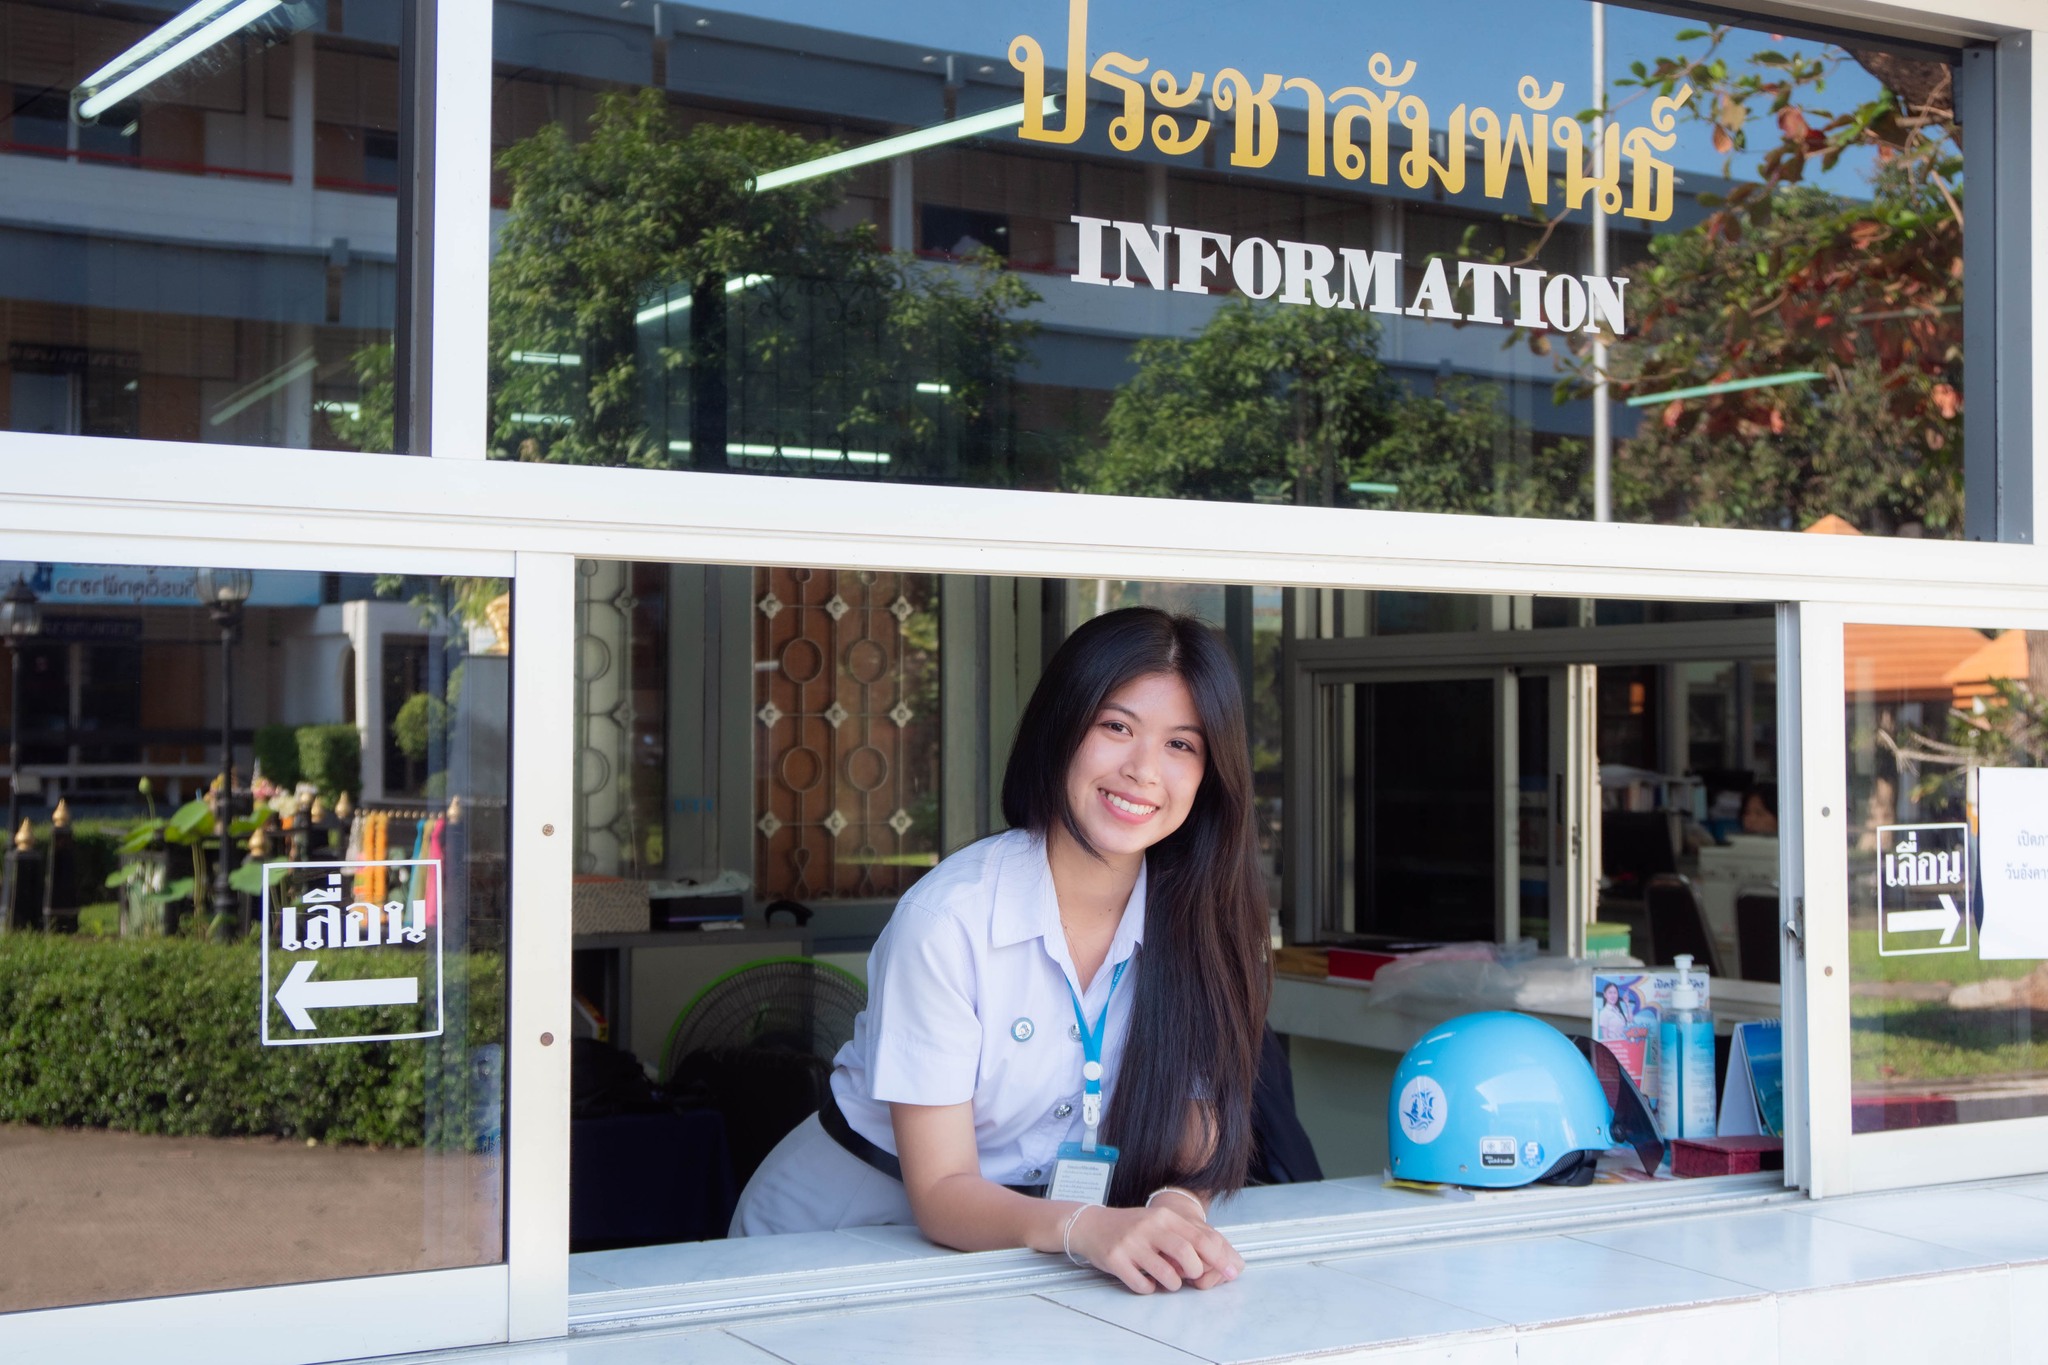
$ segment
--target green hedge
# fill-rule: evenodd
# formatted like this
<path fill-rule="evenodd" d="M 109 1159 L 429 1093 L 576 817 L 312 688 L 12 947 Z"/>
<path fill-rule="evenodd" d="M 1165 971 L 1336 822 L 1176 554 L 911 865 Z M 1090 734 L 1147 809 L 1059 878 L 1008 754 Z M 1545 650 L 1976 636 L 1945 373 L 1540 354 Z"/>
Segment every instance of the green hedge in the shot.
<path fill-rule="evenodd" d="M 258 1033 L 260 978 L 257 945 L 177 940 L 98 940 L 26 934 L 0 938 L 0 1121 L 107 1128 L 177 1136 L 261 1135 L 385 1146 L 473 1147 L 492 1118 L 476 1100 L 479 1046 L 503 1041 L 503 959 L 489 953 L 449 954 L 445 988 L 451 1034 L 440 1039 L 264 1048 Z M 323 979 L 372 974 L 374 954 L 339 954 L 323 959 Z"/>
<path fill-rule="evenodd" d="M 360 771 L 361 738 L 355 727 L 346 723 L 301 726 L 296 730 L 300 780 L 311 783 L 330 803 L 343 792 L 360 794 Z"/>
<path fill-rule="evenodd" d="M 288 791 L 294 788 L 301 779 L 299 747 L 297 727 L 276 723 L 263 725 L 255 731 L 252 742 L 256 764 L 267 781 Z"/>

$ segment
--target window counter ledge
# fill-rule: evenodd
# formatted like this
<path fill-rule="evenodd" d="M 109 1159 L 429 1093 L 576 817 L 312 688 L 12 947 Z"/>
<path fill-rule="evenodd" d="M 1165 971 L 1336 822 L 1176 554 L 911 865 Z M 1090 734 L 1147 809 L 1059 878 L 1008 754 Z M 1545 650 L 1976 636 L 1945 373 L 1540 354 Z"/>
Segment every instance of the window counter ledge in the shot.
<path fill-rule="evenodd" d="M 2048 1177 L 1815 1201 L 1751 1191 L 1725 1200 L 1608 1201 L 1600 1210 L 1560 1192 L 1503 1217 L 1494 1201 L 1438 1206 L 1433 1237 L 1411 1226 L 1395 1245 L 1366 1248 L 1357 1216 L 1236 1225 L 1249 1265 L 1239 1282 L 1202 1294 L 1134 1296 L 1094 1275 L 1024 1253 L 920 1256 L 903 1237 L 862 1235 L 893 1262 L 871 1266 L 856 1309 L 849 1279 L 833 1294 L 817 1270 L 669 1291 L 669 1314 L 641 1310 L 639 1326 L 604 1331 L 591 1295 L 577 1300 L 578 1331 L 567 1340 L 431 1356 L 501 1365 L 631 1365 L 658 1360 L 845 1365 L 929 1358 L 1002 1365 L 1070 1359 L 1229 1364 L 1304 1358 L 1472 1362 L 1561 1361 L 1655 1341 L 1660 1357 L 1678 1361 L 1910 1358 L 1920 1350 L 1989 1361 L 2024 1359 L 2048 1326 Z M 774 1281 L 798 1291 L 802 1304 L 751 1315 L 740 1309 L 749 1284 L 758 1298 Z M 714 1311 L 707 1293 L 725 1296 L 723 1323 L 676 1321 Z M 875 1301 L 891 1274 L 898 1293 Z M 1469 1215 L 1492 1206 L 1490 1227 Z"/>

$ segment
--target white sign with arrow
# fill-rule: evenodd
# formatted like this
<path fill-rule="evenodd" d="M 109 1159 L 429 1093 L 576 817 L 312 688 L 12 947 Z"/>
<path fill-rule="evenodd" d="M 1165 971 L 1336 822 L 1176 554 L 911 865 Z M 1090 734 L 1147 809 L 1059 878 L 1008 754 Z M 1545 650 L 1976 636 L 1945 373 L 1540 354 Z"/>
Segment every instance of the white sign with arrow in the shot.
<path fill-rule="evenodd" d="M 1951 893 L 1937 893 L 1942 908 L 1932 909 L 1891 911 L 1885 917 L 1885 929 L 1892 934 L 1940 931 L 1940 944 L 1948 945 L 1954 942 L 1963 917 Z"/>
<path fill-rule="evenodd" d="M 440 860 L 381 860 L 377 861 L 265 864 L 263 881 L 260 1022 L 265 1047 L 438 1037 L 444 1029 Z"/>
<path fill-rule="evenodd" d="M 1883 956 L 1968 952 L 1972 946 L 1970 831 L 1966 824 L 1880 826 L 1877 830 L 1878 952 Z"/>

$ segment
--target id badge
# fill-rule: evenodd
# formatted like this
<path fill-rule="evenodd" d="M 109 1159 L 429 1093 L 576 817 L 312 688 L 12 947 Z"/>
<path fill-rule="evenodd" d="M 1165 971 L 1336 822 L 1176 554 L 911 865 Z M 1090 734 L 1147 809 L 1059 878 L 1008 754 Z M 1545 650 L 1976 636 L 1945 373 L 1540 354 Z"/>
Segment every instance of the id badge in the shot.
<path fill-rule="evenodd" d="M 1060 1145 L 1045 1197 L 1051 1200 L 1076 1201 L 1087 1204 L 1105 1204 L 1118 1154 L 1118 1148 L 1099 1144 L 1092 1153 L 1085 1151 L 1079 1142 L 1067 1142 Z"/>

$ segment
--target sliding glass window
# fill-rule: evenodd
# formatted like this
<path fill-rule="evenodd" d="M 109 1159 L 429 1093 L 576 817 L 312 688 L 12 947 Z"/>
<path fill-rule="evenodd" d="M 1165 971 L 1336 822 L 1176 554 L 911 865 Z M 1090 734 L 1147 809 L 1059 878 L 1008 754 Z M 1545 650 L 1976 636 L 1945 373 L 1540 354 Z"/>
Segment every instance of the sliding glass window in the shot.
<path fill-rule="evenodd" d="M 1348 12 L 1294 0 L 1275 9 L 1042 0 L 1005 8 L 844 8 L 782 0 L 731 11 L 664 3 L 591 11 L 556 0 L 498 0 L 495 21 L 495 193 L 504 212 L 491 288 L 492 455 L 512 459 L 1313 505 L 1928 536 L 1963 534 L 1962 165 L 1957 54 L 1800 31 L 1777 33 L 1568 0 Z M 1604 121 L 1589 48 L 1607 49 Z"/>
<path fill-rule="evenodd" d="M 397 293 L 401 117 L 400 6 L 397 1 L 141 0 L 0 0 L 0 169 L 9 187 L 0 219 L 0 330 L 5 346 L 0 425 L 14 431 L 327 449 L 392 450 L 390 371 Z"/>

